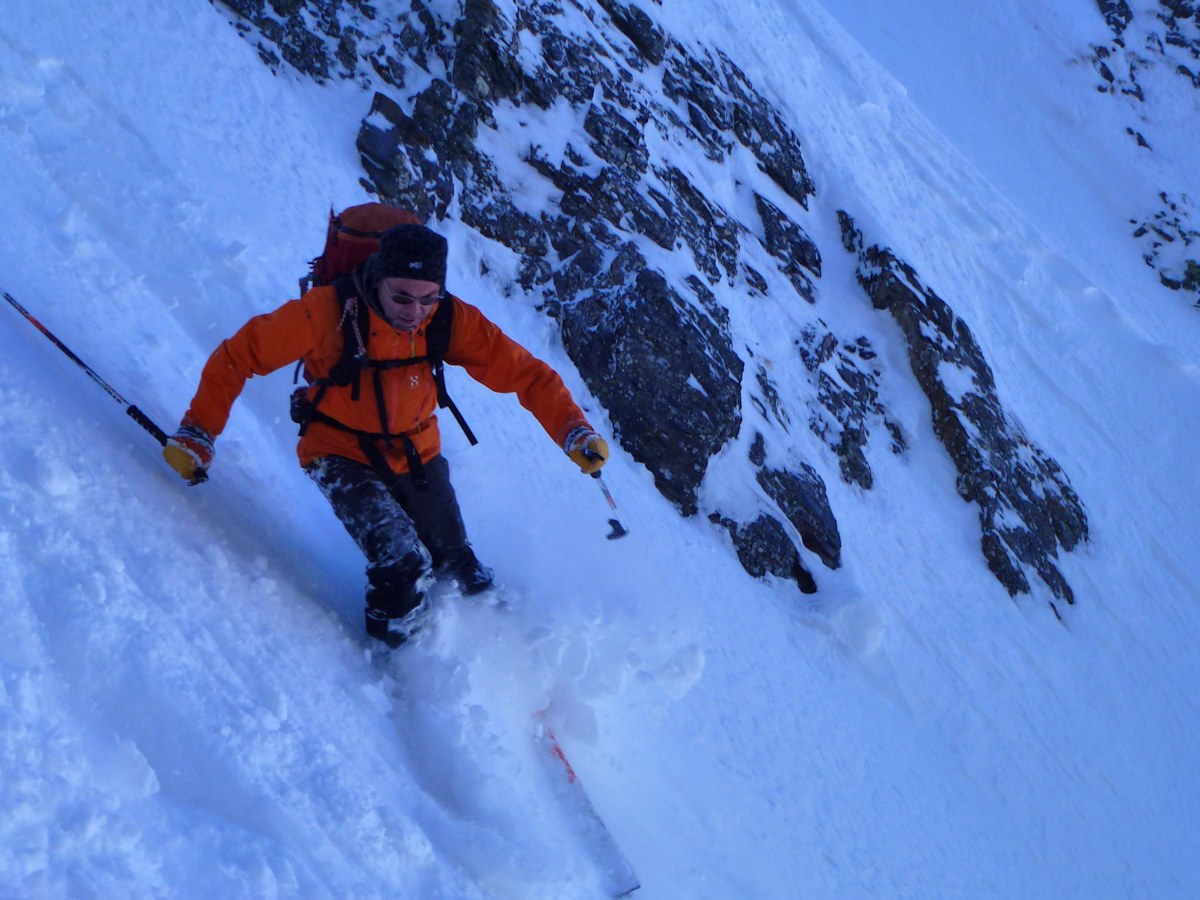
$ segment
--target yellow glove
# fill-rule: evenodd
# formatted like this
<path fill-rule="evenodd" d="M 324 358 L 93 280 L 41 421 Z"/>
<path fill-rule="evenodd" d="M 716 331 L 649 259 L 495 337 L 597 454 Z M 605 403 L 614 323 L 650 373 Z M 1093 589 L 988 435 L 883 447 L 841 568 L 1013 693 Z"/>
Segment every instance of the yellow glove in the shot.
<path fill-rule="evenodd" d="M 564 448 L 571 460 L 575 462 L 585 474 L 596 474 L 605 464 L 609 455 L 609 449 L 606 441 L 588 427 L 580 427 L 571 432 L 564 443 Z"/>
<path fill-rule="evenodd" d="M 172 468 L 191 484 L 199 484 L 207 479 L 207 469 L 211 465 L 215 451 L 212 437 L 201 429 L 193 426 L 181 425 L 177 432 L 169 439 L 162 452 L 163 457 Z"/>

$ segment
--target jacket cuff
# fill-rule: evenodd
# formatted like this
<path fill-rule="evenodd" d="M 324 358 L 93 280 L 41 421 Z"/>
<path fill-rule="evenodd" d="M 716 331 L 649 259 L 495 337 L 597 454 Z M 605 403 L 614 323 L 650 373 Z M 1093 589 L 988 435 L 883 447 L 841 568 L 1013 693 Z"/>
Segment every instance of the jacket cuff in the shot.
<path fill-rule="evenodd" d="M 569 452 L 573 449 L 573 445 L 581 438 L 595 433 L 591 426 L 584 420 L 577 420 L 567 425 L 566 434 L 560 444 L 564 452 Z"/>

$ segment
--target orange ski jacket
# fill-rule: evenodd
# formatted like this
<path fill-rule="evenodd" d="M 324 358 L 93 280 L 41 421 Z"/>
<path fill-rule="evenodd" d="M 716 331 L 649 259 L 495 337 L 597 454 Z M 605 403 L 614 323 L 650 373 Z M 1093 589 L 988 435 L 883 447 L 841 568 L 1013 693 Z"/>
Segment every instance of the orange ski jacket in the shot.
<path fill-rule="evenodd" d="M 334 287 L 321 286 L 271 312 L 252 318 L 232 337 L 222 342 L 206 362 L 196 394 L 183 421 L 216 437 L 224 430 L 233 404 L 251 376 L 263 376 L 302 359 L 310 379 L 325 379 L 342 355 L 342 309 Z M 590 425 L 558 374 L 549 366 L 510 338 L 473 306 L 449 294 L 441 303 L 455 303 L 449 342 L 443 361 L 464 368 L 474 379 L 497 393 L 514 393 L 560 448 L 572 430 Z M 424 463 L 440 453 L 441 443 L 437 417 L 437 390 L 429 362 L 382 369 L 382 405 L 377 399 L 374 378 L 361 377 L 358 400 L 352 399 L 350 386 L 328 386 L 319 404 L 321 413 L 356 431 L 371 434 L 381 433 L 381 409 L 387 411 L 387 433 L 408 435 Z M 425 329 L 435 308 L 415 332 L 398 331 L 371 310 L 366 341 L 367 355 L 373 361 L 412 359 L 426 355 Z M 298 442 L 297 453 L 302 467 L 325 455 L 337 455 L 369 464 L 356 434 L 316 420 L 310 423 Z M 398 440 L 377 442 L 391 469 L 398 474 L 409 470 L 404 448 Z M 346 318 L 345 328 L 354 328 L 352 316 Z M 317 386 L 308 388 L 309 400 L 316 394 Z"/>

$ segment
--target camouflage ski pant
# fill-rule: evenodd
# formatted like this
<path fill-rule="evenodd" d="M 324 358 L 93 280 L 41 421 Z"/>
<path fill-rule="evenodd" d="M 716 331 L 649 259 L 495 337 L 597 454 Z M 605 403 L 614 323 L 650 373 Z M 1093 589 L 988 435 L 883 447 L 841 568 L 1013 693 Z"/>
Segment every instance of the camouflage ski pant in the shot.
<path fill-rule="evenodd" d="M 366 557 L 368 586 L 365 603 L 392 618 L 403 616 L 421 603 L 427 574 L 468 547 L 463 521 L 445 457 L 438 455 L 423 466 L 429 490 L 417 491 L 408 475 L 399 476 L 395 495 L 369 465 L 338 456 L 323 456 L 304 469 L 331 504 L 334 512 Z"/>

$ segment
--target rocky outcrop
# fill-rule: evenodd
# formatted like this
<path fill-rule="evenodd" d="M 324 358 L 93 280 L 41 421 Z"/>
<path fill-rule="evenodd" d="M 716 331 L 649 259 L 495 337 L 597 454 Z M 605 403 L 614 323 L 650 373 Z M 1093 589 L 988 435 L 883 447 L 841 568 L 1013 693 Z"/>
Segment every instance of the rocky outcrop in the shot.
<path fill-rule="evenodd" d="M 340 16 L 344 9 L 352 9 L 366 15 L 365 10 L 371 10 L 369 3 L 362 0 L 317 0 L 311 3 L 304 0 L 220 0 L 224 5 L 238 15 L 238 29 L 254 43 L 265 63 L 273 67 L 285 63 L 319 81 L 325 81 L 334 74 L 354 69 L 357 65 L 358 35 L 354 29 L 343 29 Z"/>
<path fill-rule="evenodd" d="M 1107 23 L 1118 38 L 1133 19 L 1132 12 L 1125 0 L 1097 0 L 1097 4 Z"/>
<path fill-rule="evenodd" d="M 1164 191 L 1159 197 L 1162 206 L 1151 216 L 1141 221 L 1130 220 L 1136 227 L 1132 235 L 1142 243 L 1143 259 L 1147 265 L 1156 270 L 1163 285 L 1173 290 L 1189 292 L 1198 298 L 1196 302 L 1200 306 L 1200 231 L 1190 226 L 1191 216 L 1187 198 L 1172 199 Z"/>
<path fill-rule="evenodd" d="M 622 247 L 612 265 L 591 280 L 598 285 L 559 309 L 565 347 L 614 421 L 621 444 L 653 473 L 658 489 L 687 516 L 697 512 L 697 494 L 710 458 L 739 433 L 742 362 L 732 348 L 722 312 L 702 283 L 694 279 L 689 286 L 694 297 L 685 299 L 660 272 L 646 268 L 646 261 L 632 245 Z M 563 284 L 571 279 L 577 261 L 572 261 L 557 280 Z"/>
<path fill-rule="evenodd" d="M 1103 82 L 1097 88 L 1103 92 L 1126 96 L 1145 102 L 1146 94 L 1138 76 L 1149 66 L 1160 65 L 1186 80 L 1192 87 L 1200 88 L 1200 5 L 1196 0 L 1158 0 L 1157 9 L 1137 17 L 1125 0 L 1096 0 L 1097 7 L 1113 35 L 1112 42 L 1092 47 L 1092 61 Z"/>
<path fill-rule="evenodd" d="M 901 429 L 889 416 L 879 399 L 879 379 L 882 373 L 875 365 L 876 355 L 867 337 L 861 336 L 852 342 L 840 341 L 820 319 L 802 329 L 796 344 L 801 360 L 816 389 L 818 405 L 811 410 L 809 427 L 837 455 L 842 480 L 868 490 L 873 486 L 874 478 L 865 454 L 873 420 L 881 422 L 891 436 L 890 447 L 893 453 L 902 454 L 907 448 Z"/>
<path fill-rule="evenodd" d="M 788 277 L 798 294 L 811 304 L 815 302 L 813 276 L 821 277 L 821 259 L 819 249 L 804 229 L 792 220 L 778 207 L 762 196 L 754 194 L 756 208 L 763 225 L 764 235 L 764 245 L 769 253 L 779 261 L 779 270 Z"/>
<path fill-rule="evenodd" d="M 1096 89 L 1141 107 L 1124 131 L 1147 153 L 1154 152 L 1153 123 L 1148 117 L 1145 72 L 1154 66 L 1178 76 L 1191 88 L 1200 90 L 1200 2 L 1196 0 L 1158 0 L 1157 9 L 1136 15 L 1125 0 L 1095 0 L 1112 34 L 1112 42 L 1091 47 L 1091 61 L 1101 80 Z M 1129 219 L 1144 262 L 1158 273 L 1161 284 L 1186 294 L 1200 307 L 1200 215 L 1189 197 L 1174 190 L 1160 192 L 1158 209 Z M 1195 96 L 1185 99 L 1182 114 L 1191 115 L 1196 103 Z"/>
<path fill-rule="evenodd" d="M 784 513 L 787 519 L 801 536 L 803 545 L 818 556 L 830 570 L 841 566 L 841 540 L 836 520 L 829 505 L 823 480 L 812 466 L 802 465 L 798 471 L 760 468 L 756 476 L 758 482 Z"/>
<path fill-rule="evenodd" d="M 867 245 L 849 216 L 842 212 L 844 246 L 858 257 L 858 279 L 876 309 L 889 312 L 903 333 L 913 374 L 931 404 L 933 430 L 947 449 L 958 473 L 957 487 L 960 497 L 979 506 L 983 553 L 992 572 L 1013 595 L 1031 591 L 1027 571 L 1035 572 L 1057 597 L 1073 603 L 1074 593 L 1056 565 L 1059 548 L 1069 551 L 1088 538 L 1087 514 L 1058 463 L 1033 444 L 1005 411 L 998 397 L 992 372 L 970 328 L 937 294 L 922 284 L 915 270 L 886 249 Z"/>
<path fill-rule="evenodd" d="M 733 543 L 740 562 L 747 572 L 759 579 L 769 575 L 782 579 L 795 581 L 802 592 L 811 594 L 817 591 L 816 583 L 803 564 L 791 538 L 778 520 L 768 515 L 761 515 L 747 524 L 741 524 L 718 513 L 711 513 L 710 520 L 726 529 Z"/>

